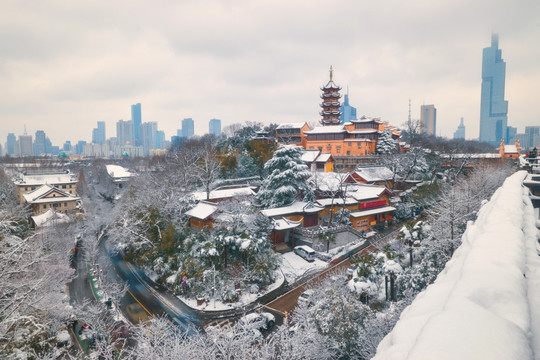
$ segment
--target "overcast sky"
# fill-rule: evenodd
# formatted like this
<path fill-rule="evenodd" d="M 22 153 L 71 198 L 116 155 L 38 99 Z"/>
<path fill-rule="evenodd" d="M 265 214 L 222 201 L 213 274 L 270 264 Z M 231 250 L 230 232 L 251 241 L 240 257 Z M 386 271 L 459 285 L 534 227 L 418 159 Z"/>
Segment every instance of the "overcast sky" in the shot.
<path fill-rule="evenodd" d="M 452 137 L 463 115 L 468 138 L 478 137 L 482 48 L 490 46 L 491 32 L 499 33 L 503 59 L 507 62 L 506 98 L 509 102 L 508 124 L 523 132 L 526 125 L 540 125 L 540 0 L 462 0 L 328 1 L 258 0 L 188 1 L 98 1 L 35 1 L 1 0 L 0 8 L 0 143 L 4 144 L 8 132 L 23 134 L 25 124 L 28 133 L 34 135 L 36 130 L 44 130 L 56 146 L 66 141 L 91 140 L 91 132 L 98 120 L 107 122 L 107 137 L 116 136 L 116 121 L 131 119 L 130 105 L 141 102 L 143 122 L 156 121 L 169 140 L 181 126 L 181 119 L 188 117 L 194 118 L 196 134 L 208 133 L 208 119 L 220 118 L 223 126 L 250 121 L 274 123 L 306 121 L 313 124 L 319 120 L 320 87 L 328 81 L 328 68 L 333 65 L 335 82 L 343 87 L 342 94 L 349 88 L 350 103 L 357 108 L 358 114 L 379 117 L 399 127 L 407 120 L 409 98 L 412 103 L 412 118 L 419 118 L 421 104 L 434 104 L 437 109 L 437 135 Z"/>

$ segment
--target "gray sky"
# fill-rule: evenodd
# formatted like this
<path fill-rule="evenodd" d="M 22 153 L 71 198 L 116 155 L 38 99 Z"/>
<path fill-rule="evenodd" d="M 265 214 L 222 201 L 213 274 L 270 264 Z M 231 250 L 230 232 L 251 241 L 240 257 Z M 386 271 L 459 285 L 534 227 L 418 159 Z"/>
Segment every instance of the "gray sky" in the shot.
<path fill-rule="evenodd" d="M 209 118 L 220 118 L 223 126 L 244 121 L 277 122 L 319 121 L 320 87 L 328 81 L 328 66 L 334 65 L 334 81 L 349 91 L 351 105 L 356 107 L 359 115 L 377 116 L 398 127 L 406 121 L 410 97 L 413 118 L 419 118 L 420 104 L 434 104 L 437 109 L 437 133 L 451 138 L 463 115 L 469 139 L 478 137 L 482 48 L 489 46 L 492 31 L 499 33 L 503 59 L 507 62 L 506 98 L 509 102 L 509 124 L 523 133 L 525 125 L 540 125 L 540 0 L 467 0 L 441 1 L 427 0 L 361 1 L 228 0 L 218 1 L 134 1 L 33 1 L 1 0 L 0 5 L 0 142 L 4 144 L 8 132 L 22 135 L 25 123 L 29 135 L 43 129 L 56 146 L 66 141 L 91 140 L 91 132 L 98 120 L 107 122 L 107 137 L 116 136 L 116 121 L 131 119 L 130 104 L 141 102 L 143 122 L 155 120 L 168 139 L 181 127 L 181 118 L 194 118 L 196 135 L 207 133 Z"/>

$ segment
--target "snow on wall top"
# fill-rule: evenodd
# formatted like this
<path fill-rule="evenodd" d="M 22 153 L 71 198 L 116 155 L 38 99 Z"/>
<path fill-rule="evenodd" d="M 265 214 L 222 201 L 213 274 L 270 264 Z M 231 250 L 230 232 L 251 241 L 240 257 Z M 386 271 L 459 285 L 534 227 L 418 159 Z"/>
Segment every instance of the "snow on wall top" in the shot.
<path fill-rule="evenodd" d="M 312 162 L 317 158 L 320 153 L 320 151 L 318 150 L 306 150 L 302 152 L 301 160 L 305 162 Z"/>
<path fill-rule="evenodd" d="M 303 122 L 297 122 L 295 123 L 283 123 L 279 125 L 276 129 L 300 129 L 307 123 Z"/>
<path fill-rule="evenodd" d="M 308 134 L 313 134 L 336 133 L 340 133 L 347 132 L 343 125 L 332 125 L 330 126 L 322 126 L 316 127 L 310 131 L 306 131 L 303 133 Z"/>
<path fill-rule="evenodd" d="M 209 200 L 223 199 L 241 196 L 251 196 L 256 195 L 252 187 L 243 187 L 241 188 L 236 188 L 216 190 L 212 190 L 209 195 Z M 195 199 L 200 201 L 201 200 L 207 200 L 207 192 L 195 192 L 193 194 Z"/>
<path fill-rule="evenodd" d="M 539 232 L 534 226 L 534 214 L 531 203 L 521 185 L 526 172 L 518 172 L 507 179 L 494 195 L 491 200 L 482 207 L 474 224 L 470 224 L 462 238 L 462 244 L 434 283 L 416 297 L 412 304 L 404 310 L 393 330 L 379 344 L 375 360 L 390 359 L 531 359 L 540 354 L 540 306 L 538 302 L 540 294 L 540 261 L 536 251 Z"/>

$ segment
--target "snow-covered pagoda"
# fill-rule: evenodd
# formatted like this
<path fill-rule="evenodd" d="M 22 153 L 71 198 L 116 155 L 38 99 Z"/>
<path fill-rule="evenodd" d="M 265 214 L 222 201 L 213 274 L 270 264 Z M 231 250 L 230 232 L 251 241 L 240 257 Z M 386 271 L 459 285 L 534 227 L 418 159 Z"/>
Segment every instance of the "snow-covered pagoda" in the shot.
<path fill-rule="evenodd" d="M 340 100 L 339 102 L 341 96 L 339 92 L 341 88 L 333 82 L 333 70 L 330 66 L 330 78 L 328 83 L 320 89 L 324 92 L 320 97 L 324 100 L 321 104 L 322 110 L 320 114 L 323 118 L 319 121 L 323 126 L 334 125 L 339 125 L 341 122 L 340 118 L 341 112 L 339 108 L 340 106 Z"/>

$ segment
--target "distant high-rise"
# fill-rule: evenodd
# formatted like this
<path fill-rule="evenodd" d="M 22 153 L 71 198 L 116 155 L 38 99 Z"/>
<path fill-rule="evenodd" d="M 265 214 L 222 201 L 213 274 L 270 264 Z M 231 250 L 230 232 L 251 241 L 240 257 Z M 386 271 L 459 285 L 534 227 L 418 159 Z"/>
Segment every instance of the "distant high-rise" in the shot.
<path fill-rule="evenodd" d="M 424 131 L 423 132 L 428 135 L 436 136 L 436 108 L 432 105 L 421 105 L 420 122 L 423 127 Z"/>
<path fill-rule="evenodd" d="M 132 145 L 136 144 L 135 143 L 134 130 L 134 124 L 132 120 L 127 121 L 119 120 L 116 124 L 116 130 L 117 144 L 121 146 L 125 145 L 128 143 Z"/>
<path fill-rule="evenodd" d="M 192 118 L 186 118 L 182 120 L 182 137 L 185 139 L 187 139 L 193 136 L 194 134 L 194 122 Z"/>
<path fill-rule="evenodd" d="M 47 153 L 46 150 L 46 140 L 47 138 L 45 132 L 42 130 L 37 130 L 35 134 L 35 137 L 33 149 L 34 155 L 39 156 Z"/>
<path fill-rule="evenodd" d="M 536 139 L 540 136 L 540 126 L 526 126 L 525 129 L 525 133 L 527 136 L 527 145 L 523 144 L 522 147 L 526 146 L 531 148 L 538 145 L 535 140 Z"/>
<path fill-rule="evenodd" d="M 6 154 L 11 155 L 15 154 L 16 150 L 15 148 L 16 144 L 16 137 L 14 133 L 10 133 L 7 135 L 6 150 Z"/>
<path fill-rule="evenodd" d="M 20 135 L 19 138 L 19 142 L 18 140 L 19 147 L 18 152 L 19 156 L 32 156 L 33 154 L 33 145 L 32 136 L 30 135 Z"/>
<path fill-rule="evenodd" d="M 165 135 L 164 131 L 160 130 L 157 130 L 156 133 L 156 148 L 158 149 L 162 149 L 165 147 L 163 147 L 165 140 Z"/>
<path fill-rule="evenodd" d="M 143 153 L 145 156 L 149 154 L 150 150 L 156 148 L 156 142 L 157 122 L 149 122 L 141 124 L 140 129 L 140 135 L 141 139 L 140 140 L 142 144 L 143 148 Z"/>
<path fill-rule="evenodd" d="M 498 47 L 498 34 L 492 34 L 491 47 L 483 48 L 482 65 L 481 107 L 480 112 L 480 127 L 479 140 L 483 142 L 487 142 L 497 147 L 502 139 L 507 143 L 509 142 L 505 138 L 507 134 L 507 122 L 508 102 L 504 100 L 505 86 L 505 76 L 506 64 L 502 58 L 502 52 Z"/>
<path fill-rule="evenodd" d="M 92 134 L 92 142 L 98 144 L 102 144 L 106 141 L 105 122 L 103 121 L 98 121 L 97 124 L 97 128 L 94 128 Z"/>
<path fill-rule="evenodd" d="M 134 137 L 136 144 L 136 145 L 140 145 L 140 127 L 142 123 L 142 118 L 141 105 L 142 104 L 138 103 L 131 106 L 131 120 L 133 121 Z"/>
<path fill-rule="evenodd" d="M 209 122 L 209 133 L 210 135 L 219 136 L 221 133 L 221 120 L 217 119 L 211 119 Z"/>
<path fill-rule="evenodd" d="M 455 132 L 453 138 L 456 139 L 465 139 L 465 133 L 466 129 L 464 124 L 464 120 L 463 117 L 461 117 L 460 122 L 460 124 Z"/>
<path fill-rule="evenodd" d="M 357 118 L 357 109 L 354 107 L 349 105 L 349 97 L 348 93 L 344 95 L 344 102 L 342 106 L 338 109 L 341 111 L 340 119 L 342 124 L 349 122 L 352 120 L 356 120 Z"/>

